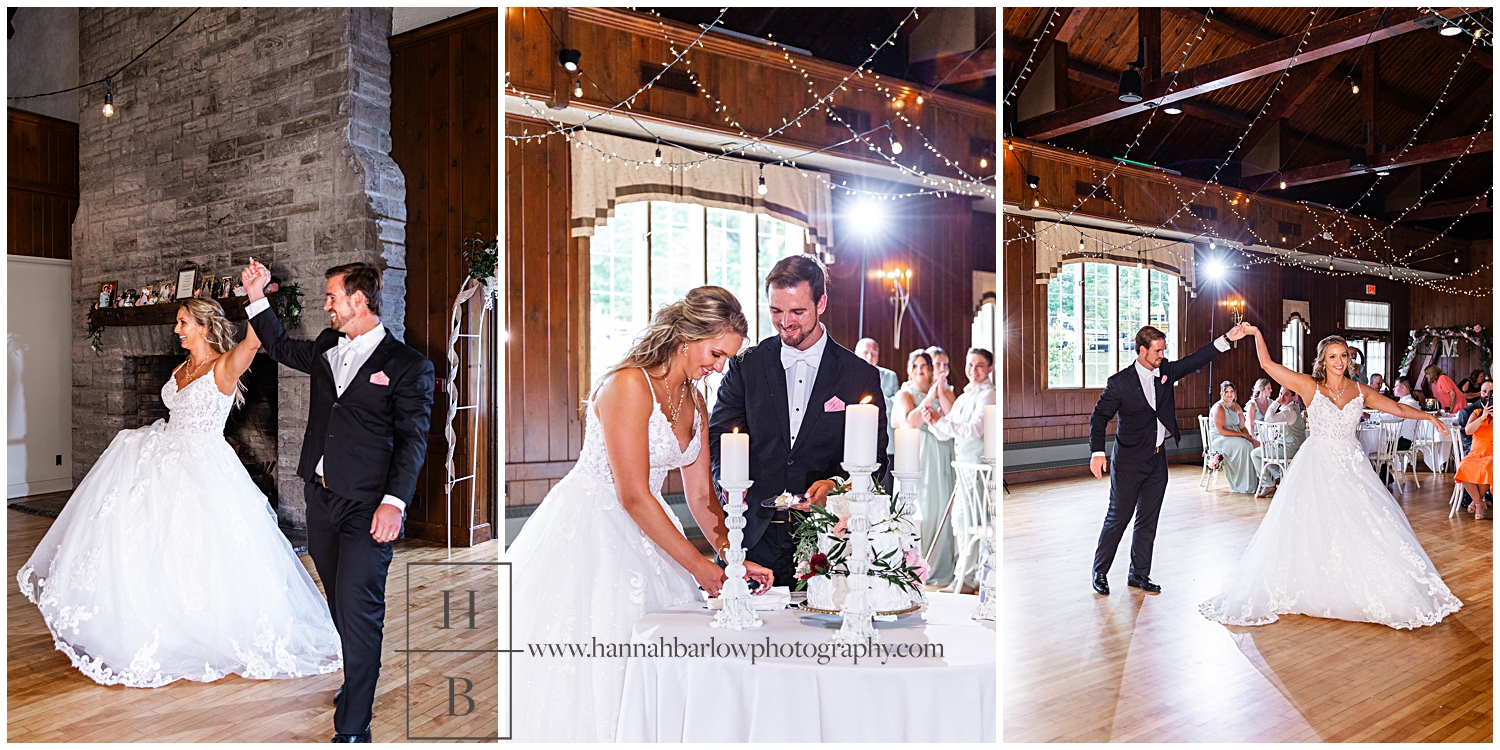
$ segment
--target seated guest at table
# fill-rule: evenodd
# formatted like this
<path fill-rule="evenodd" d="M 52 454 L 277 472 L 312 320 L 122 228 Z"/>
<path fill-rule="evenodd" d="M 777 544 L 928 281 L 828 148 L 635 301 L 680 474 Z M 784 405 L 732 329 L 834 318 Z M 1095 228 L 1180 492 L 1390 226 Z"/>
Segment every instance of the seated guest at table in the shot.
<path fill-rule="evenodd" d="M 984 427 L 984 406 L 997 403 L 991 373 L 993 369 L 993 354 L 985 349 L 972 347 L 967 353 L 965 373 L 969 381 L 963 392 L 952 402 L 946 414 L 941 415 L 935 410 L 923 408 L 923 418 L 935 436 L 954 440 L 954 459 L 960 463 L 978 464 L 982 462 Z M 964 572 L 965 582 L 961 590 L 974 581 L 978 558 L 977 553 L 970 558 L 971 566 Z M 949 527 L 965 523 L 959 504 L 955 501 L 951 512 Z"/>
<path fill-rule="evenodd" d="M 1352 379 L 1359 383 L 1367 384 L 1367 376 L 1364 361 L 1363 353 L 1359 348 L 1350 347 L 1349 351 L 1350 357 L 1349 372 Z"/>
<path fill-rule="evenodd" d="M 1266 377 L 1261 377 L 1256 381 L 1251 393 L 1251 397 L 1244 407 L 1244 411 L 1248 418 L 1248 431 L 1252 434 L 1256 434 L 1256 425 L 1265 418 L 1273 401 L 1272 381 Z"/>
<path fill-rule="evenodd" d="M 1236 401 L 1235 386 L 1229 381 L 1225 381 L 1220 385 L 1221 399 L 1214 404 L 1210 411 L 1210 450 L 1224 453 L 1224 459 L 1221 468 L 1229 482 L 1231 491 L 1237 493 L 1250 493 L 1254 491 L 1256 483 L 1251 457 L 1252 450 L 1259 445 L 1259 441 L 1244 428 L 1244 413 Z"/>
<path fill-rule="evenodd" d="M 919 465 L 922 473 L 917 482 L 917 506 L 921 515 L 921 551 L 925 553 L 931 546 L 932 552 L 927 556 L 931 572 L 926 583 L 933 586 L 947 585 L 952 582 L 955 553 L 951 528 L 938 525 L 956 483 L 953 440 L 940 438 L 923 419 L 924 408 L 939 411 L 941 407 L 932 391 L 936 386 L 931 355 L 920 349 L 911 352 L 908 358 L 908 382 L 897 392 L 892 420 L 898 427 L 917 428 L 921 430 Z"/>
<path fill-rule="evenodd" d="M 1469 496 L 1477 520 L 1484 520 L 1486 504 L 1482 494 L 1490 490 L 1492 483 L 1493 455 L 1492 406 L 1486 403 L 1479 411 L 1472 413 L 1465 427 L 1465 432 L 1472 437 L 1472 448 L 1461 463 L 1455 476 L 1455 481 L 1462 484 Z"/>
<path fill-rule="evenodd" d="M 1268 412 L 1263 420 L 1265 424 L 1286 424 L 1283 440 L 1286 444 L 1285 457 L 1290 462 L 1306 438 L 1306 422 L 1302 408 L 1295 392 L 1283 386 L 1277 399 L 1271 402 Z M 1264 466 L 1264 444 L 1251 452 L 1253 468 L 1260 484 L 1256 492 L 1256 497 L 1265 497 L 1274 493 L 1275 483 L 1279 481 L 1283 469 L 1275 464 Z"/>
<path fill-rule="evenodd" d="M 1467 405 L 1467 399 L 1459 389 L 1456 383 L 1436 365 L 1428 365 L 1423 371 L 1425 377 L 1430 383 L 1429 387 L 1432 398 L 1436 399 L 1440 408 L 1444 411 L 1451 413 L 1455 413 Z"/>
<path fill-rule="evenodd" d="M 1479 388 L 1483 382 L 1490 379 L 1483 368 L 1476 368 L 1470 372 L 1468 376 L 1458 384 L 1460 391 L 1462 391 L 1467 399 L 1473 399 L 1479 397 Z"/>
<path fill-rule="evenodd" d="M 1371 374 L 1369 385 L 1382 395 L 1389 395 L 1389 389 L 1386 387 L 1383 375 L 1379 373 Z"/>
<path fill-rule="evenodd" d="M 1418 420 L 1406 419 L 1396 416 L 1382 413 L 1379 418 L 1381 422 L 1399 421 L 1403 422 L 1398 440 L 1397 451 L 1403 451 L 1410 449 L 1418 426 Z M 1412 392 L 1410 379 L 1406 377 L 1398 377 L 1395 382 L 1393 390 L 1393 397 L 1400 403 L 1418 409 L 1423 409 L 1420 396 L 1421 391 Z M 1388 483 L 1392 480 L 1388 466 L 1382 466 L 1380 472 L 1382 480 Z"/>

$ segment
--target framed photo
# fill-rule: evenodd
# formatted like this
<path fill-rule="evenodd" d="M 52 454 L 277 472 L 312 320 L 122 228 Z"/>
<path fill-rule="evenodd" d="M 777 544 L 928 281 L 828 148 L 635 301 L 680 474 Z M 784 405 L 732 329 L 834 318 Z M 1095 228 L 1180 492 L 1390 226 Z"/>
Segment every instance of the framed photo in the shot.
<path fill-rule="evenodd" d="M 157 290 L 155 296 L 158 303 L 168 302 L 174 299 L 175 283 L 169 280 L 162 280 L 157 285 Z"/>
<path fill-rule="evenodd" d="M 99 287 L 98 302 L 98 307 L 102 309 L 115 306 L 118 287 L 118 281 L 106 281 L 100 283 Z"/>
<path fill-rule="evenodd" d="M 216 296 L 215 293 L 217 281 L 213 275 L 208 274 L 203 276 L 199 284 L 197 295 L 202 298 L 210 299 Z"/>
<path fill-rule="evenodd" d="M 143 306 L 155 304 L 154 293 L 152 286 L 144 286 L 139 291 L 139 296 L 135 306 Z"/>
<path fill-rule="evenodd" d="M 233 296 L 234 280 L 232 276 L 228 275 L 224 275 L 220 279 L 217 296 L 221 298 L 227 298 Z"/>
<path fill-rule="evenodd" d="M 188 263 L 179 270 L 174 287 L 175 299 L 183 299 L 193 297 L 198 285 L 199 267 L 196 263 Z"/>

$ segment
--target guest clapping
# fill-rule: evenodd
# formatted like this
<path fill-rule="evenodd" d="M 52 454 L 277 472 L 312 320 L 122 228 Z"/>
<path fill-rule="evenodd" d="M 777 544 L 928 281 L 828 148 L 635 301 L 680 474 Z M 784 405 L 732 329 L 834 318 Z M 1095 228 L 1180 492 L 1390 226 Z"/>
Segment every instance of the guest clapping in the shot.
<path fill-rule="evenodd" d="M 1236 401 L 1235 387 L 1231 382 L 1225 381 L 1220 385 L 1221 398 L 1210 410 L 1210 449 L 1225 454 L 1221 468 L 1229 482 L 1231 491 L 1238 493 L 1250 493 L 1254 491 L 1256 482 L 1251 456 L 1252 449 L 1259 446 L 1259 441 L 1246 430 L 1243 411 Z"/>
<path fill-rule="evenodd" d="M 934 586 L 946 585 L 952 582 L 955 553 L 952 533 L 947 524 L 938 527 L 956 480 L 952 463 L 954 459 L 954 441 L 938 437 L 924 418 L 924 411 L 943 412 L 933 391 L 935 382 L 932 358 L 925 350 L 917 349 L 908 355 L 908 378 L 896 395 L 893 421 L 900 427 L 919 428 L 921 432 L 919 465 L 922 474 L 917 483 L 917 507 L 921 517 L 922 550 L 933 549 L 927 556 L 931 571 L 927 583 Z"/>

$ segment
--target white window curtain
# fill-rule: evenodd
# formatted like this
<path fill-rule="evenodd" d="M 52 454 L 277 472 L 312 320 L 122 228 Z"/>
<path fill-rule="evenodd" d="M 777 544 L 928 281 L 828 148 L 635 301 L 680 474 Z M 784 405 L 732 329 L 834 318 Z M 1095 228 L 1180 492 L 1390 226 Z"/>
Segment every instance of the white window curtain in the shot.
<path fill-rule="evenodd" d="M 588 237 L 613 216 L 616 204 L 641 201 L 689 202 L 712 208 L 765 214 L 807 228 L 808 251 L 827 253 L 833 251 L 831 192 L 823 180 L 802 174 L 807 171 L 768 164 L 763 170 L 751 162 L 734 159 L 712 160 L 689 169 L 676 170 L 637 165 L 620 159 L 607 159 L 587 147 L 574 146 L 571 156 L 571 236 Z M 664 163 L 697 161 L 698 155 L 668 145 L 591 132 L 579 133 L 574 138 L 603 152 L 650 164 L 659 146 Z M 758 195 L 758 178 L 764 173 L 768 194 Z"/>
<path fill-rule="evenodd" d="M 1061 272 L 1064 264 L 1076 262 L 1111 263 L 1121 265 L 1142 265 L 1176 275 L 1190 296 L 1196 296 L 1195 261 L 1194 246 L 1187 242 L 1146 237 L 1088 227 L 1038 222 L 1036 234 L 1036 271 L 1034 283 L 1044 285 Z M 1084 245 L 1080 251 L 1080 236 Z"/>

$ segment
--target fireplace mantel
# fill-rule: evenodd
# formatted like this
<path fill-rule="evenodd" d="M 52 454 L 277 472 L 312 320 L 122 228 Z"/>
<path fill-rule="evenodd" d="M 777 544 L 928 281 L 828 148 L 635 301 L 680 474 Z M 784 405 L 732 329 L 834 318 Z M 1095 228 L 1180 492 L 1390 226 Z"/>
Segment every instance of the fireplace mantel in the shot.
<path fill-rule="evenodd" d="M 180 306 L 180 300 L 174 300 L 170 302 L 138 307 L 127 307 L 96 309 L 90 310 L 89 317 L 90 323 L 97 327 L 114 327 L 175 325 L 177 310 Z M 247 319 L 245 309 L 248 304 L 248 297 L 215 298 L 223 308 L 227 319 L 234 321 L 242 321 Z M 268 294 L 268 299 L 274 299 L 279 293 Z"/>

